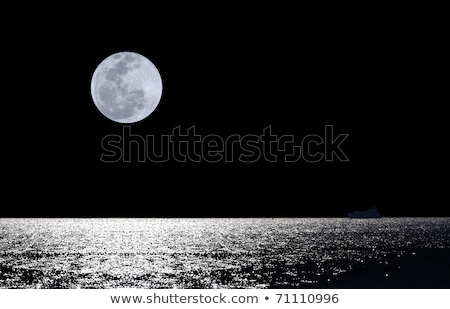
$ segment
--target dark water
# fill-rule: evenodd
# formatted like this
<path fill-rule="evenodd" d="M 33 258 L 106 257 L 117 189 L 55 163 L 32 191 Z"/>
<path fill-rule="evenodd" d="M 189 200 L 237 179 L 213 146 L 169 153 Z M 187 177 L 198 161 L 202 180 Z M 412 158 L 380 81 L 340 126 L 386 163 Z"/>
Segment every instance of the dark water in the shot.
<path fill-rule="evenodd" d="M 327 219 L 323 218 L 311 219 L 282 218 L 278 219 L 0 219 L 0 288 L 104 288 L 127 287 L 150 288 L 391 288 L 450 288 L 450 218 Z"/>

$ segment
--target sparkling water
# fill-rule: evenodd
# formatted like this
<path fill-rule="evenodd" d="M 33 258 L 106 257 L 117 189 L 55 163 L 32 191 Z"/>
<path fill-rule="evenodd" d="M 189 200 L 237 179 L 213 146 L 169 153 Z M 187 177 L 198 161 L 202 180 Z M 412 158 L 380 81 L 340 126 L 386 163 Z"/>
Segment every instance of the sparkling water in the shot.
<path fill-rule="evenodd" d="M 393 282 L 399 287 L 408 286 L 408 275 L 418 282 L 423 282 L 419 269 L 434 280 L 449 272 L 448 263 L 438 263 L 446 259 L 450 250 L 450 218 L 393 218 L 371 219 L 323 218 L 261 218 L 133 219 L 122 218 L 104 219 L 6 219 L 0 219 L 0 288 L 115 288 L 119 287 L 152 288 L 305 288 L 347 286 L 342 283 L 363 283 L 377 282 L 381 287 Z M 438 287 L 450 287 L 449 280 L 443 279 Z"/>

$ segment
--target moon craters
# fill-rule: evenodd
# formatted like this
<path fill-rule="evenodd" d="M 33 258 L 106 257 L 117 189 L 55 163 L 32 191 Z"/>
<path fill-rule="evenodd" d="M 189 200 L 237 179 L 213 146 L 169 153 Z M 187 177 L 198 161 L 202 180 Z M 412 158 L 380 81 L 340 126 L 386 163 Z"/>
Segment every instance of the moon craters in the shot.
<path fill-rule="evenodd" d="M 162 92 L 162 81 L 159 73 L 155 66 L 146 58 L 136 53 L 126 52 L 122 52 L 113 55 L 102 61 L 94 72 L 91 83 L 91 93 L 95 104 L 101 113 L 108 118 L 114 121 L 122 123 L 132 123 L 144 119 L 154 111 L 160 100 Z"/>

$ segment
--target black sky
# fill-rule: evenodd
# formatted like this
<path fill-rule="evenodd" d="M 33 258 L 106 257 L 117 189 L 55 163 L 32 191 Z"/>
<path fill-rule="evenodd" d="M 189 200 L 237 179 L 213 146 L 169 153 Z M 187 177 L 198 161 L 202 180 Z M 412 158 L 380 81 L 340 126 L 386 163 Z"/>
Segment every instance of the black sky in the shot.
<path fill-rule="evenodd" d="M 2 57 L 8 72 L 8 105 L 2 143 L 4 178 L 7 184 L 2 191 L 11 203 L 2 203 L 1 216 L 237 216 L 345 216 L 348 211 L 377 205 L 384 216 L 446 216 L 449 212 L 441 198 L 445 190 L 445 162 L 446 147 L 444 102 L 437 94 L 442 84 L 436 73 L 443 47 L 438 25 L 406 13 L 406 9 L 320 8 L 315 10 L 283 7 L 178 8 L 176 12 L 159 10 L 141 12 L 132 6 L 112 8 L 96 12 L 82 8 L 61 9 L 61 14 L 40 15 L 42 19 L 26 21 L 27 26 L 7 34 Z M 118 51 L 135 51 L 147 57 L 160 69 L 164 85 L 163 97 L 157 110 L 146 120 L 131 126 L 132 132 L 143 136 L 169 134 L 174 127 L 194 127 L 205 135 L 259 134 L 269 125 L 277 135 L 289 134 L 300 138 L 309 134 L 323 135 L 325 125 L 333 125 L 336 134 L 350 134 L 342 147 L 351 162 L 239 163 L 106 163 L 100 162 L 102 138 L 109 134 L 121 134 L 122 126 L 106 119 L 97 111 L 90 97 L 90 78 L 97 65 L 106 57 Z"/>

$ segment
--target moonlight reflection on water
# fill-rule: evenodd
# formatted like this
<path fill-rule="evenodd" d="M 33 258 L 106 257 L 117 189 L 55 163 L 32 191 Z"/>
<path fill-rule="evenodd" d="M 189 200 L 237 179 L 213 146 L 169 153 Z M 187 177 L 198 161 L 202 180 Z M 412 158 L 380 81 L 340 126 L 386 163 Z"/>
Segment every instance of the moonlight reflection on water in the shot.
<path fill-rule="evenodd" d="M 0 288 L 107 288 L 126 287 L 149 288 L 286 288 L 325 286 L 337 282 L 352 274 L 365 274 L 366 278 L 388 278 L 401 268 L 403 261 L 428 250 L 450 250 L 450 218 L 387 218 L 372 220 L 328 219 L 324 218 L 214 219 L 120 219 L 0 219 Z"/>

